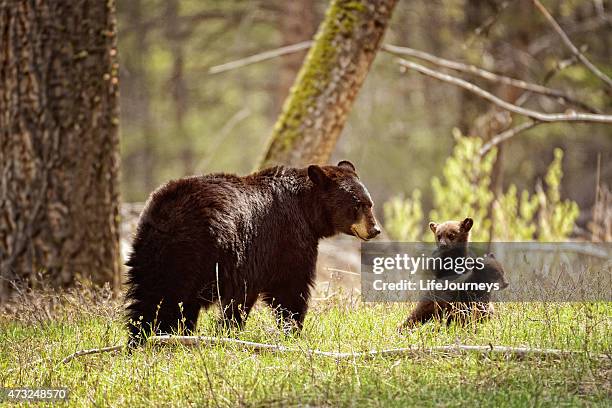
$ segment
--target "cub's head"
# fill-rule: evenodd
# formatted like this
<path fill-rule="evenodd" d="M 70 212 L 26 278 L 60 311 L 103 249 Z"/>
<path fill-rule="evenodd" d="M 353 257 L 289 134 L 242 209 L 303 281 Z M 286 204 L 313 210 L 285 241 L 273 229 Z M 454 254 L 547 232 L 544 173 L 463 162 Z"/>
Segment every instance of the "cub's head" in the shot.
<path fill-rule="evenodd" d="M 372 210 L 373 204 L 371 197 L 367 189 L 360 181 L 353 164 L 347 161 L 340 161 L 337 166 L 324 166 L 312 165 L 308 167 L 308 176 L 314 185 L 315 190 L 319 198 L 319 202 L 325 215 L 326 222 L 330 223 L 334 233 L 343 233 L 354 236 L 366 241 L 375 237 L 381 232 Z"/>
<path fill-rule="evenodd" d="M 429 227 L 435 236 L 438 247 L 443 248 L 453 246 L 465 246 L 469 241 L 469 233 L 473 225 L 473 220 L 470 218 L 466 218 L 462 221 L 448 221 L 438 224 L 434 222 L 429 222 Z"/>

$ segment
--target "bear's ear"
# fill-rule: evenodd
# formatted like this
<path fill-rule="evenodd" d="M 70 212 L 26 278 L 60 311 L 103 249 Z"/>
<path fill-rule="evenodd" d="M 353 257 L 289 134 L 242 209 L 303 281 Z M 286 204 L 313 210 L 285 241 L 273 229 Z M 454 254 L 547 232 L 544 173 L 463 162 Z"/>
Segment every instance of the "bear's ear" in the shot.
<path fill-rule="evenodd" d="M 355 166 L 349 161 L 343 160 L 338 163 L 337 166 L 338 167 L 346 168 L 354 172 L 356 172 Z"/>
<path fill-rule="evenodd" d="M 469 232 L 471 229 L 473 225 L 473 219 L 471 218 L 465 218 L 461 223 L 461 230 L 465 232 Z"/>
<path fill-rule="evenodd" d="M 437 224 L 434 222 L 430 222 L 429 225 L 429 227 L 434 234 L 436 234 Z"/>
<path fill-rule="evenodd" d="M 329 179 L 327 175 L 321 167 L 316 165 L 310 165 L 308 168 L 308 176 L 312 182 L 316 185 L 320 186 L 324 186 L 328 183 Z"/>

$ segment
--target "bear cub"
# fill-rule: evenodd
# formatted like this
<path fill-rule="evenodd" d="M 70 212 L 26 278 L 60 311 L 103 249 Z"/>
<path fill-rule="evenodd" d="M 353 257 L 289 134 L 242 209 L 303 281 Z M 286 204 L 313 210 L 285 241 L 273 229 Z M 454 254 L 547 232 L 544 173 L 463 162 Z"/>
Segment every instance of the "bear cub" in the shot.
<path fill-rule="evenodd" d="M 494 312 L 494 308 L 491 302 L 491 293 L 487 291 L 469 290 L 462 291 L 449 289 L 432 291 L 424 296 L 419 302 L 406 321 L 400 326 L 399 330 L 409 329 L 435 318 L 439 319 L 445 317 L 447 325 L 454 321 L 464 325 L 471 320 L 478 321 L 489 318 Z M 433 256 L 443 258 L 474 257 L 469 248 L 470 231 L 473 225 L 473 219 L 467 218 L 462 221 L 449 221 L 439 224 L 432 222 L 428 225 L 435 236 L 437 247 Z M 458 276 L 453 269 L 436 269 L 432 272 L 437 279 L 451 279 L 455 282 L 478 283 L 498 283 L 501 290 L 509 286 L 502 266 L 495 258 L 493 254 L 488 254 L 484 256 L 482 269 L 475 268 Z"/>
<path fill-rule="evenodd" d="M 360 180 L 352 163 L 342 160 L 337 166 L 310 165 L 306 168 L 274 167 L 242 177 L 229 174 L 213 174 L 170 181 L 152 193 L 141 215 L 128 264 L 127 316 L 131 347 L 144 341 L 143 333 L 160 333 L 191 332 L 195 329 L 200 309 L 216 304 L 220 305 L 223 326 L 241 328 L 258 297 L 274 309 L 279 323 L 284 330 L 301 330 L 314 280 L 319 239 L 342 233 L 367 241 L 380 233 L 372 208 L 373 202 L 367 189 Z"/>
<path fill-rule="evenodd" d="M 445 258 L 462 258 L 473 257 L 469 250 L 470 232 L 474 221 L 470 218 L 466 218 L 462 221 L 448 221 L 438 224 L 434 222 L 429 222 L 429 229 L 433 232 L 436 242 L 437 248 L 433 255 L 434 257 Z M 453 269 L 436 268 L 433 272 L 436 278 L 442 278 L 450 276 L 456 277 L 457 275 Z"/>

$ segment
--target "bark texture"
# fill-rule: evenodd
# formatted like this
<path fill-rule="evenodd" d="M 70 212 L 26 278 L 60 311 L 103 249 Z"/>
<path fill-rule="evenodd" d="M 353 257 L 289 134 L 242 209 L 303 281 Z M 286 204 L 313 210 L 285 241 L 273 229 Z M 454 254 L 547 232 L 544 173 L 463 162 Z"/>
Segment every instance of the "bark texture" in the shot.
<path fill-rule="evenodd" d="M 69 286 L 78 277 L 117 284 L 119 276 L 118 191 L 117 185 L 118 167 L 118 84 L 116 56 L 115 6 L 112 0 L 81 0 L 65 1 L 43 0 L 0 0 L 0 278 L 0 300 L 5 299 L 10 289 L 6 281 L 21 278 L 28 281 L 40 272 L 52 286 Z"/>
<path fill-rule="evenodd" d="M 300 166 L 310 163 L 327 163 L 339 137 L 355 98 L 368 72 L 382 39 L 397 0 L 333 0 L 315 38 L 315 42 L 309 52 L 276 124 L 268 148 L 259 167 L 265 167 L 276 164 L 284 164 Z"/>

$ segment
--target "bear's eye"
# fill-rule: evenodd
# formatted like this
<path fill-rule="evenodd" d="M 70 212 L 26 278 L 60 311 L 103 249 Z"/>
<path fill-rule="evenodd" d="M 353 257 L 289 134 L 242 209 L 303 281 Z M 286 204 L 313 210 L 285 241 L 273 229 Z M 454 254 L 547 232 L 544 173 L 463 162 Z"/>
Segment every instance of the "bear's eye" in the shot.
<path fill-rule="evenodd" d="M 437 237 L 438 240 L 441 240 L 442 236 L 441 234 L 438 234 Z"/>
<path fill-rule="evenodd" d="M 451 233 L 448 237 L 451 241 L 454 240 L 455 236 L 455 235 Z"/>

